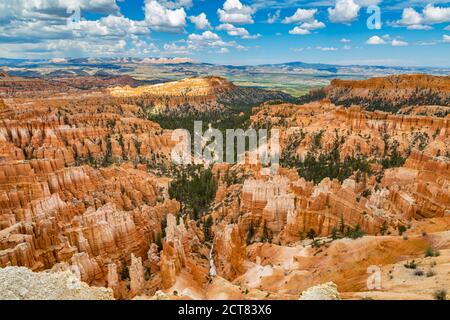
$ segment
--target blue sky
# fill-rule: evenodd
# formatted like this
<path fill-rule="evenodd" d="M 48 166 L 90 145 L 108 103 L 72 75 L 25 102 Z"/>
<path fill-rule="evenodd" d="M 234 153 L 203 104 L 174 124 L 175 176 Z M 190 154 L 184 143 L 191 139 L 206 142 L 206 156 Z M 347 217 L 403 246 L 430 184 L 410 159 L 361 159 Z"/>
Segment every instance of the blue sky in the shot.
<path fill-rule="evenodd" d="M 179 57 L 191 59 L 195 61 L 235 65 L 273 63 L 296 61 L 345 64 L 353 64 L 413 66 L 439 66 L 450 67 L 450 0 L 433 1 L 413 0 L 382 1 L 378 0 L 283 0 L 108 0 L 0 0 L 0 57 L 17 58 L 119 57 Z M 370 29 L 366 24 L 371 14 L 367 13 L 368 7 L 380 13 L 380 20 L 373 20 Z"/>

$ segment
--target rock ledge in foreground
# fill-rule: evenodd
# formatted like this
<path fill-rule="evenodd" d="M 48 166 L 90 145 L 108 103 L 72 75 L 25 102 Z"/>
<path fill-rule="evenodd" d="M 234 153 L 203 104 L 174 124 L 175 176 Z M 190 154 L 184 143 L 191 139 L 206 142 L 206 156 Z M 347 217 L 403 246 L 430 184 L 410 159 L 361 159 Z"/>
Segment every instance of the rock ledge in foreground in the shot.
<path fill-rule="evenodd" d="M 337 286 L 333 282 L 330 282 L 323 284 L 312 287 L 303 292 L 302 293 L 299 299 L 300 300 L 341 300 L 339 293 L 337 290 Z"/>
<path fill-rule="evenodd" d="M 0 270 L 0 300 L 113 300 L 113 294 L 111 290 L 104 288 L 99 288 L 89 287 L 87 284 L 80 281 L 70 272 L 55 272 L 57 273 L 45 272 L 35 273 L 26 268 L 20 267 L 7 267 Z"/>

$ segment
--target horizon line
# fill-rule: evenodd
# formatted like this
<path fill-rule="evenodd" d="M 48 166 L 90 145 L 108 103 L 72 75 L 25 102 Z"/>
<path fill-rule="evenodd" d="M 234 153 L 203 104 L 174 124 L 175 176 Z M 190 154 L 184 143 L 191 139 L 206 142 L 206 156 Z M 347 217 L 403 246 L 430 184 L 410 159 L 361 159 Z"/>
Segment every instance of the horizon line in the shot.
<path fill-rule="evenodd" d="M 135 59 L 140 60 L 149 59 L 153 59 L 157 60 L 162 59 L 191 59 L 191 62 L 172 63 L 174 64 L 206 64 L 226 67 L 227 66 L 242 67 L 251 66 L 255 67 L 260 66 L 272 66 L 296 63 L 302 63 L 312 65 L 338 66 L 341 67 L 371 67 L 394 68 L 417 68 L 448 69 L 450 72 L 450 66 L 434 66 L 428 65 L 424 66 L 412 65 L 393 65 L 371 64 L 344 64 L 336 63 L 314 62 L 307 62 L 300 60 L 294 60 L 290 61 L 269 63 L 251 64 L 247 64 L 215 63 L 203 61 L 199 61 L 186 57 L 134 57 L 119 56 L 115 57 L 63 57 L 41 58 L 14 58 L 0 57 L 0 60 L 6 60 L 43 61 L 47 61 L 51 64 L 58 65 L 64 65 L 64 63 L 54 63 L 50 61 L 53 59 L 64 59 L 68 60 L 85 59 L 107 59 L 111 60 L 116 59 Z M 161 63 L 164 64 L 170 65 L 171 63 Z M 0 65 L 1 67 L 6 65 Z"/>

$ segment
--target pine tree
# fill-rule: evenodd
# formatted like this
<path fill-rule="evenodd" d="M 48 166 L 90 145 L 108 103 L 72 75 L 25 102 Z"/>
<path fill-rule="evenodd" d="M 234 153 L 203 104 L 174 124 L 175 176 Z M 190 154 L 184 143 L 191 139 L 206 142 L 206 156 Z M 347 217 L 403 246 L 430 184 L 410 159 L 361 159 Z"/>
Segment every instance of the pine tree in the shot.
<path fill-rule="evenodd" d="M 307 236 L 309 239 L 314 240 L 317 235 L 314 229 L 310 229 L 310 230 L 307 234 Z"/>
<path fill-rule="evenodd" d="M 155 243 L 158 247 L 158 250 L 161 251 L 162 251 L 163 247 L 162 240 L 162 235 L 163 234 L 159 233 L 156 236 Z"/>
<path fill-rule="evenodd" d="M 209 242 L 213 240 L 213 236 L 212 233 L 211 228 L 213 225 L 213 219 L 211 215 L 210 215 L 204 223 L 203 227 L 205 238 L 205 240 Z"/>
<path fill-rule="evenodd" d="M 272 235 L 270 231 L 267 227 L 266 221 L 265 223 L 264 221 L 263 229 L 263 233 L 261 241 L 263 242 L 267 242 L 271 243 L 272 239 Z"/>
<path fill-rule="evenodd" d="M 343 215 L 341 215 L 340 225 L 339 227 L 339 231 L 342 237 L 343 235 L 344 237 L 345 229 L 345 224 Z"/>
<path fill-rule="evenodd" d="M 191 166 L 186 168 L 182 173 L 178 174 L 177 178 L 171 184 L 169 190 L 169 196 L 173 199 L 178 200 L 182 205 L 182 212 L 190 214 L 194 220 L 198 220 L 209 208 L 216 195 L 217 189 L 217 182 L 210 169 L 205 169 L 198 166 Z"/>
<path fill-rule="evenodd" d="M 331 233 L 332 237 L 333 240 L 337 240 L 338 238 L 338 232 L 336 228 L 333 228 Z"/>

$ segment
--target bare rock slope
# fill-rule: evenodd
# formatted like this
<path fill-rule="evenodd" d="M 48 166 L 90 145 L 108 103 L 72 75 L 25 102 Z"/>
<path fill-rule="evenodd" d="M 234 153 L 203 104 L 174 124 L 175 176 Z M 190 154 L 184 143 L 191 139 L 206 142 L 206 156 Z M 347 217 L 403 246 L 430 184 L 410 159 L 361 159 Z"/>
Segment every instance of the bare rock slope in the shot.
<path fill-rule="evenodd" d="M 153 113 L 179 115 L 197 113 L 222 112 L 228 108 L 255 106 L 270 100 L 292 100 L 293 98 L 289 95 L 281 92 L 242 87 L 237 86 L 223 78 L 217 77 L 201 77 L 197 78 L 188 78 L 177 81 L 161 84 L 142 86 L 135 88 L 129 86 L 112 88 L 108 89 L 112 96 L 131 99 L 140 101 L 140 105 L 153 106 Z"/>
<path fill-rule="evenodd" d="M 34 273 L 29 269 L 21 267 L 7 267 L 0 270 L 0 300 L 94 300 L 113 300 L 113 295 L 111 289 L 101 288 L 93 288 L 75 278 L 71 272 L 60 272 L 54 273 L 48 272 Z"/>

